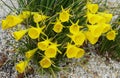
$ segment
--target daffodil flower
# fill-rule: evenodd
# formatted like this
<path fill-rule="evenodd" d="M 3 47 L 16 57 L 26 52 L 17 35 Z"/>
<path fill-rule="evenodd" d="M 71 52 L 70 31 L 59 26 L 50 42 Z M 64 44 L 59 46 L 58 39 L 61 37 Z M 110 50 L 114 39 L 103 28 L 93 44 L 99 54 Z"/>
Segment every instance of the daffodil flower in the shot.
<path fill-rule="evenodd" d="M 54 43 L 49 46 L 48 47 L 45 51 L 44 53 L 45 55 L 46 56 L 50 58 L 55 58 L 57 54 L 57 52 L 61 53 L 57 47 L 60 46 L 56 43 Z"/>
<path fill-rule="evenodd" d="M 38 13 L 34 13 L 33 18 L 35 23 L 41 22 L 42 21 L 48 18 L 49 17 L 45 15 L 41 15 Z"/>
<path fill-rule="evenodd" d="M 35 48 L 35 49 L 30 50 L 26 52 L 25 53 L 26 58 L 29 59 L 33 56 L 38 49 L 39 48 Z"/>
<path fill-rule="evenodd" d="M 78 25 L 79 21 L 79 20 L 75 23 L 74 24 L 71 20 L 72 25 L 69 27 L 69 30 L 71 34 L 75 34 L 79 32 L 80 28 L 81 28 L 83 27 Z"/>
<path fill-rule="evenodd" d="M 40 62 L 39 62 L 41 67 L 44 68 L 49 68 L 51 66 L 52 62 L 51 62 L 50 58 L 49 58 L 45 56 Z"/>
<path fill-rule="evenodd" d="M 95 14 L 98 10 L 99 8 L 98 4 L 93 4 L 89 3 L 85 6 L 87 6 L 88 11 Z"/>
<path fill-rule="evenodd" d="M 67 57 L 68 58 L 72 58 L 76 57 L 77 53 L 79 50 L 76 46 L 69 43 L 68 43 L 66 48 L 67 48 L 65 53 Z"/>
<path fill-rule="evenodd" d="M 10 15 L 8 15 L 5 20 L 2 20 L 2 29 L 4 30 L 15 26 L 19 24 L 24 20 L 20 18 L 21 17 Z"/>
<path fill-rule="evenodd" d="M 109 40 L 115 40 L 117 34 L 115 30 L 113 30 L 109 31 L 106 35 L 106 38 Z"/>
<path fill-rule="evenodd" d="M 42 27 L 33 27 L 29 28 L 28 32 L 28 36 L 29 35 L 31 39 L 35 39 L 39 38 L 39 37 L 41 33 L 44 34 L 42 31 L 45 27 L 44 26 Z"/>
<path fill-rule="evenodd" d="M 61 22 L 65 22 L 69 21 L 69 19 L 71 15 L 70 16 L 69 11 L 70 9 L 65 10 L 64 8 L 63 10 L 63 6 L 62 8 L 61 6 L 62 10 L 59 14 L 59 19 Z"/>
<path fill-rule="evenodd" d="M 83 57 L 85 53 L 84 49 L 80 48 L 79 49 L 79 50 L 76 55 L 75 58 L 79 58 Z"/>
<path fill-rule="evenodd" d="M 25 70 L 28 64 L 28 61 L 21 61 L 17 64 L 16 64 L 15 68 L 19 73 L 23 73 Z"/>
<path fill-rule="evenodd" d="M 84 32 L 84 33 L 88 41 L 92 44 L 94 44 L 98 41 L 99 37 L 95 37 L 92 33 L 93 32 L 87 31 Z"/>
<path fill-rule="evenodd" d="M 78 33 L 71 35 L 66 35 L 71 38 L 71 40 L 76 44 L 74 45 L 78 45 L 81 46 L 84 42 L 86 38 L 84 34 L 84 33 L 81 32 L 83 31 L 79 31 Z"/>
<path fill-rule="evenodd" d="M 21 30 L 13 32 L 13 37 L 18 41 L 19 40 L 27 33 L 28 29 L 24 30 Z"/>
<path fill-rule="evenodd" d="M 58 33 L 62 32 L 63 26 L 60 21 L 60 20 L 57 19 L 55 23 L 54 24 L 53 30 L 57 33 Z"/>
<path fill-rule="evenodd" d="M 51 42 L 50 39 L 46 39 L 46 40 L 40 42 L 39 41 L 37 45 L 40 50 L 45 51 L 48 47 Z"/>

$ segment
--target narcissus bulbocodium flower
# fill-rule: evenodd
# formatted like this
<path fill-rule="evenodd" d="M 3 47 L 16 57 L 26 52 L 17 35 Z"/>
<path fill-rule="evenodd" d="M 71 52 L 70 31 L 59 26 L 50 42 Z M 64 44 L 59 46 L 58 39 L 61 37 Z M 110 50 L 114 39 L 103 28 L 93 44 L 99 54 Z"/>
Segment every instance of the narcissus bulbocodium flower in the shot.
<path fill-rule="evenodd" d="M 100 37 L 103 32 L 103 27 L 100 25 L 88 25 L 88 28 L 91 33 L 94 37 Z"/>
<path fill-rule="evenodd" d="M 94 4 L 88 3 L 86 6 L 88 11 L 95 14 L 98 10 L 99 7 L 98 4 Z"/>
<path fill-rule="evenodd" d="M 75 34 L 78 33 L 80 28 L 81 28 L 83 27 L 78 25 L 79 21 L 79 20 L 75 23 L 74 24 L 71 20 L 72 25 L 69 27 L 69 30 L 71 34 Z"/>
<path fill-rule="evenodd" d="M 106 18 L 98 14 L 87 13 L 87 19 L 89 23 L 93 25 L 96 24 L 106 23 Z"/>
<path fill-rule="evenodd" d="M 40 62 L 39 62 L 42 68 L 49 68 L 50 67 L 52 63 L 50 59 L 51 58 L 49 58 L 45 56 Z"/>
<path fill-rule="evenodd" d="M 51 42 L 50 39 L 46 39 L 46 40 L 40 42 L 39 41 L 37 45 L 40 50 L 45 51 L 48 47 Z"/>
<path fill-rule="evenodd" d="M 52 43 L 50 46 L 49 45 L 47 49 L 46 49 L 44 53 L 45 55 L 46 56 L 50 58 L 55 58 L 57 54 L 57 52 L 61 53 L 57 47 L 60 46 L 56 43 Z"/>
<path fill-rule="evenodd" d="M 61 20 L 56 19 L 56 23 L 55 21 L 53 29 L 56 33 L 58 33 L 62 32 L 63 26 L 60 21 Z"/>
<path fill-rule="evenodd" d="M 16 64 L 15 68 L 19 73 L 23 73 L 25 70 L 28 64 L 28 61 L 21 61 L 17 64 Z"/>
<path fill-rule="evenodd" d="M 39 48 L 35 48 L 35 49 L 30 50 L 25 53 L 26 58 L 29 59 L 33 56 L 38 49 Z"/>
<path fill-rule="evenodd" d="M 102 12 L 98 13 L 99 15 L 104 17 L 106 21 L 104 22 L 109 23 L 112 19 L 113 15 L 108 13 L 103 12 L 101 13 Z"/>
<path fill-rule="evenodd" d="M 43 34 L 42 30 L 45 28 L 44 26 L 42 27 L 33 27 L 29 28 L 28 33 L 28 34 L 32 40 L 33 39 L 39 38 L 40 34 L 42 33 Z"/>
<path fill-rule="evenodd" d="M 20 18 L 25 19 L 29 17 L 31 14 L 32 16 L 32 12 L 28 11 L 22 11 L 22 13 L 18 15 Z"/>
<path fill-rule="evenodd" d="M 42 21 L 48 18 L 49 17 L 45 15 L 41 15 L 38 13 L 34 13 L 33 18 L 35 23 L 41 22 Z"/>
<path fill-rule="evenodd" d="M 115 40 L 117 34 L 115 30 L 113 30 L 109 31 L 106 35 L 106 38 L 109 40 Z"/>
<path fill-rule="evenodd" d="M 76 44 L 74 45 L 78 45 L 81 46 L 84 42 L 86 38 L 83 32 L 81 31 L 80 31 L 77 33 L 72 35 L 68 35 L 68 37 L 72 38 L 70 39 Z"/>
<path fill-rule="evenodd" d="M 84 49 L 80 48 L 79 49 L 79 50 L 76 55 L 75 58 L 79 58 L 83 57 L 85 53 Z"/>
<path fill-rule="evenodd" d="M 110 24 L 102 23 L 101 22 L 100 27 L 103 28 L 103 32 L 101 33 L 106 33 L 107 32 L 111 29 L 112 29 Z"/>
<path fill-rule="evenodd" d="M 72 44 L 68 43 L 66 48 L 67 48 L 65 53 L 68 59 L 69 58 L 79 58 L 83 56 L 85 51 L 83 49 L 79 48 Z"/>
<path fill-rule="evenodd" d="M 4 30 L 15 26 L 19 24 L 24 20 L 20 18 L 20 17 L 12 15 L 8 15 L 5 20 L 2 20 L 2 29 Z"/>
<path fill-rule="evenodd" d="M 62 10 L 59 14 L 59 19 L 61 22 L 65 22 L 69 21 L 70 16 L 71 16 L 69 12 L 70 9 L 65 10 L 65 8 L 64 10 L 62 6 L 61 5 Z"/>
<path fill-rule="evenodd" d="M 13 32 L 13 37 L 17 40 L 19 40 L 27 33 L 28 29 L 24 30 L 21 30 Z"/>
<path fill-rule="evenodd" d="M 94 44 L 98 41 L 99 37 L 95 37 L 92 33 L 93 32 L 87 31 L 84 32 L 87 39 L 91 44 Z"/>

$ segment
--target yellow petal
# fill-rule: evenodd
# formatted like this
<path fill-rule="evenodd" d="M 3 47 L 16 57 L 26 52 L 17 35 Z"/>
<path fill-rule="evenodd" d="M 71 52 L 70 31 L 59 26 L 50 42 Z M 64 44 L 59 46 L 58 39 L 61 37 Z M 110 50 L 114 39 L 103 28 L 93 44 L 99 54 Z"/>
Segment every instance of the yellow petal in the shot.
<path fill-rule="evenodd" d="M 109 40 L 115 40 L 116 36 L 116 31 L 114 30 L 109 31 L 106 35 L 106 38 Z"/>
<path fill-rule="evenodd" d="M 30 38 L 34 39 L 38 38 L 40 34 L 42 31 L 42 29 L 41 28 L 37 28 L 33 27 L 28 30 L 28 34 L 30 37 Z"/>
<path fill-rule="evenodd" d="M 98 4 L 93 4 L 89 3 L 88 5 L 87 3 L 87 9 L 92 13 L 96 13 L 97 12 L 99 7 L 98 8 Z"/>
<path fill-rule="evenodd" d="M 28 63 L 27 61 L 21 61 L 17 64 L 16 65 L 15 67 L 16 69 L 19 73 L 23 73 L 24 72 L 26 67 L 27 67 Z"/>
<path fill-rule="evenodd" d="M 85 53 L 84 49 L 79 48 L 79 50 L 76 55 L 75 58 L 79 58 L 83 57 L 84 53 Z"/>
<path fill-rule="evenodd" d="M 35 53 L 38 49 L 39 48 L 35 48 L 35 49 L 27 51 L 25 54 L 26 58 L 30 59 Z"/>
<path fill-rule="evenodd" d="M 60 12 L 59 16 L 59 20 L 62 22 L 67 22 L 68 21 L 70 16 L 69 12 L 69 8 L 68 10 L 63 9 L 63 6 L 62 8 L 62 12 Z"/>
<path fill-rule="evenodd" d="M 13 35 L 16 40 L 20 40 L 26 33 L 28 30 L 22 30 L 18 31 L 15 31 L 13 34 Z"/>
<path fill-rule="evenodd" d="M 50 59 L 46 57 L 45 57 L 39 62 L 42 68 L 49 68 L 51 65 L 52 64 Z"/>

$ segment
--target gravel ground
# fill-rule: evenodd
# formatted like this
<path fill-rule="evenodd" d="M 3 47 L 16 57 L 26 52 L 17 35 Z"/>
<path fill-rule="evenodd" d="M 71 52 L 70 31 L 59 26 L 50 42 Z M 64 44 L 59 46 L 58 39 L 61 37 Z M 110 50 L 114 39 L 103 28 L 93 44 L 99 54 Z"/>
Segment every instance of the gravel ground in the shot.
<path fill-rule="evenodd" d="M 72 63 L 69 63 L 70 70 L 65 72 L 61 71 L 62 72 L 58 73 L 57 77 L 60 78 L 120 78 L 120 62 L 115 61 L 110 59 L 110 58 L 107 59 L 103 57 L 101 57 L 95 54 L 91 53 L 88 58 L 84 60 L 86 60 L 89 62 L 85 63 L 80 62 L 81 60 L 82 59 L 75 60 L 73 59 Z M 12 39 L 9 34 L 9 31 L 2 31 L 0 26 L 0 53 L 3 53 L 6 55 L 7 59 L 7 60 L 3 66 L 1 67 L 0 68 L 0 78 L 16 78 L 17 74 L 17 73 L 14 69 L 14 65 L 15 65 L 13 61 L 12 61 L 14 57 L 13 58 L 14 53 L 10 52 L 9 51 L 13 48 L 7 45 L 10 40 L 12 43 Z M 0 20 L 6 16 L 10 11 L 7 7 L 6 8 L 0 0 Z M 27 78 L 53 78 L 49 75 L 43 76 L 40 76 L 36 73 L 33 74 L 28 76 Z M 11 6 L 10 0 L 2 0 L 5 1 L 7 4 L 8 2 Z M 114 0 L 110 0 L 108 0 L 113 2 L 108 4 L 113 4 Z M 0 54 L 0 60 L 2 59 L 2 55 Z M 14 2 L 14 0 L 12 1 L 15 3 L 17 2 Z"/>

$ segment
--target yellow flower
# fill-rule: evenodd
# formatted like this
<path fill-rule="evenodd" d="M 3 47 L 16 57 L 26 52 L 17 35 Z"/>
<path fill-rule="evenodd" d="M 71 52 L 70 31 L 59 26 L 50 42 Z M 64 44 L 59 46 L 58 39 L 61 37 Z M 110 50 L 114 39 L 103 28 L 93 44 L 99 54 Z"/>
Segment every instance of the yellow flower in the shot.
<path fill-rule="evenodd" d="M 85 53 L 84 49 L 80 48 L 79 49 L 79 50 L 76 55 L 75 58 L 81 58 Z"/>
<path fill-rule="evenodd" d="M 27 67 L 28 63 L 28 61 L 21 61 L 17 64 L 16 65 L 15 67 L 16 69 L 19 73 L 23 73 L 24 72 L 26 67 Z"/>
<path fill-rule="evenodd" d="M 82 31 L 81 31 L 77 33 L 72 35 L 68 35 L 68 37 L 70 37 L 75 44 L 76 45 L 82 45 L 84 43 L 85 39 L 86 39 L 84 33 L 83 35 Z"/>
<path fill-rule="evenodd" d="M 2 21 L 2 29 L 4 30 L 15 26 L 21 23 L 23 20 L 17 16 L 9 15 L 8 15 L 5 20 Z"/>
<path fill-rule="evenodd" d="M 35 53 L 38 49 L 39 48 L 35 48 L 35 49 L 27 51 L 25 54 L 26 58 L 30 59 Z"/>
<path fill-rule="evenodd" d="M 86 37 L 92 45 L 93 44 L 94 44 L 98 41 L 99 37 L 92 36 L 94 35 L 89 31 L 85 31 L 84 34 L 85 32 Z"/>
<path fill-rule="evenodd" d="M 28 18 L 31 14 L 31 12 L 29 11 L 23 11 L 22 13 L 18 15 L 20 18 L 24 19 Z"/>
<path fill-rule="evenodd" d="M 103 31 L 103 27 L 98 25 L 88 25 L 89 30 L 94 37 L 100 37 Z"/>
<path fill-rule="evenodd" d="M 87 9 L 92 13 L 96 13 L 97 12 L 99 7 L 98 4 L 93 4 L 89 3 L 88 5 L 87 3 Z"/>
<path fill-rule="evenodd" d="M 70 33 L 74 34 L 78 33 L 80 28 L 81 28 L 83 27 L 78 25 L 79 21 L 79 20 L 75 23 L 74 23 L 71 21 L 72 24 L 69 29 Z"/>
<path fill-rule="evenodd" d="M 42 21 L 48 18 L 48 16 L 42 15 L 41 15 L 38 13 L 34 13 L 34 14 L 33 18 L 35 23 L 41 22 Z"/>
<path fill-rule="evenodd" d="M 57 18 L 57 20 L 54 25 L 53 30 L 57 33 L 58 33 L 62 32 L 63 26 L 59 20 Z"/>
<path fill-rule="evenodd" d="M 103 33 L 105 33 L 111 29 L 111 25 L 109 24 L 107 24 L 103 23 L 105 24 L 100 24 L 101 28 L 103 28 Z"/>
<path fill-rule="evenodd" d="M 38 45 L 37 43 L 39 49 L 43 51 L 47 49 L 50 43 L 50 40 L 48 38 L 47 40 L 39 42 L 38 41 Z"/>
<path fill-rule="evenodd" d="M 115 40 L 116 35 L 116 31 L 114 30 L 109 31 L 106 35 L 106 38 L 109 40 Z"/>
<path fill-rule="evenodd" d="M 76 46 L 68 43 L 66 53 L 65 51 L 67 58 L 72 58 L 76 57 L 77 53 L 79 50 Z"/>
<path fill-rule="evenodd" d="M 59 19 L 61 22 L 65 22 L 69 21 L 70 14 L 69 13 L 69 9 L 67 10 L 63 9 L 63 7 L 61 7 L 62 9 L 62 13 L 61 11 L 59 15 Z"/>
<path fill-rule="evenodd" d="M 46 56 L 50 58 L 55 58 L 57 54 L 58 48 L 57 49 L 58 44 L 54 43 L 52 44 L 46 49 L 44 53 L 45 55 Z"/>
<path fill-rule="evenodd" d="M 40 33 L 42 33 L 42 31 L 44 28 L 45 27 L 40 28 L 32 27 L 28 30 L 28 36 L 29 34 L 30 38 L 34 39 L 39 38 Z"/>
<path fill-rule="evenodd" d="M 106 23 L 109 23 L 111 20 L 113 16 L 112 14 L 104 13 L 103 12 L 98 14 L 102 16 L 106 19 Z"/>
<path fill-rule="evenodd" d="M 52 63 L 50 59 L 46 57 L 45 57 L 39 62 L 42 68 L 49 68 L 50 67 Z"/>
<path fill-rule="evenodd" d="M 87 18 L 90 24 L 93 24 L 91 25 L 98 23 L 99 19 L 95 19 L 98 18 L 98 15 L 96 14 L 87 13 Z"/>
<path fill-rule="evenodd" d="M 20 40 L 27 32 L 28 30 L 27 29 L 25 30 L 15 31 L 13 34 L 13 35 L 16 40 Z"/>

